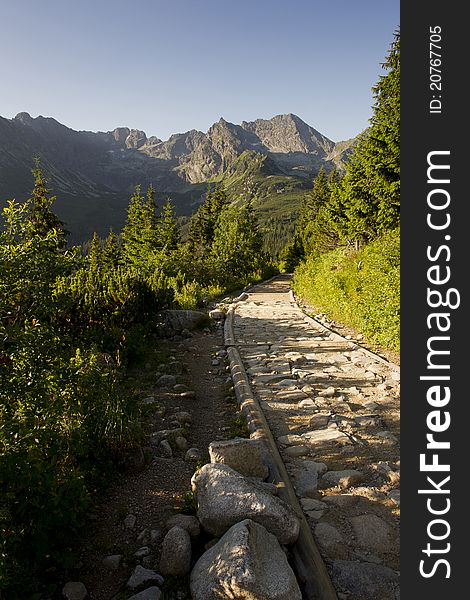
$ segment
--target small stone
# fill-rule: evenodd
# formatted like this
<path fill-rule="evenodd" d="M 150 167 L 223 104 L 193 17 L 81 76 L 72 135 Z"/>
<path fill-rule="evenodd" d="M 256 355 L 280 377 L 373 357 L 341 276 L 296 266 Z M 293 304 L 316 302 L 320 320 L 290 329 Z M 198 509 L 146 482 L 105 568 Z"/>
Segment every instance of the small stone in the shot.
<path fill-rule="evenodd" d="M 176 380 L 175 376 L 167 374 L 160 376 L 157 381 L 157 386 L 161 388 L 166 388 L 174 386 L 176 384 Z"/>
<path fill-rule="evenodd" d="M 374 514 L 366 514 L 357 516 L 350 519 L 358 544 L 362 547 L 375 552 L 385 552 L 390 549 L 391 537 L 391 528 L 384 520 Z"/>
<path fill-rule="evenodd" d="M 397 443 L 398 441 L 397 437 L 395 435 L 388 431 L 383 431 L 375 433 L 375 436 L 388 441 L 392 443 L 393 444 Z"/>
<path fill-rule="evenodd" d="M 362 482 L 365 478 L 364 474 L 362 472 L 355 470 L 342 470 L 338 471 L 329 471 L 322 476 L 320 482 L 320 488 L 336 487 L 340 487 L 341 489 L 345 489 Z"/>
<path fill-rule="evenodd" d="M 180 424 L 187 424 L 191 423 L 192 419 L 192 415 L 189 412 L 181 411 L 171 416 Z"/>
<path fill-rule="evenodd" d="M 173 456 L 173 452 L 168 440 L 162 440 L 159 445 L 159 449 L 161 456 L 165 457 L 166 458 L 170 458 Z"/>
<path fill-rule="evenodd" d="M 214 359 L 211 361 L 211 365 L 214 366 L 219 366 L 220 364 L 220 363 L 219 359 Z"/>
<path fill-rule="evenodd" d="M 324 510 L 328 508 L 327 504 L 319 500 L 314 499 L 310 498 L 301 498 L 300 501 L 303 510 L 305 511 L 320 510 Z"/>
<path fill-rule="evenodd" d="M 136 516 L 131 514 L 128 514 L 124 520 L 124 526 L 129 529 L 133 529 L 135 525 L 136 521 Z"/>
<path fill-rule="evenodd" d="M 359 497 L 349 494 L 338 494 L 340 495 L 324 496 L 323 501 L 328 504 L 331 504 L 339 507 L 340 508 L 349 508 L 355 505 L 359 502 Z"/>
<path fill-rule="evenodd" d="M 310 448 L 307 446 L 303 445 L 299 445 L 297 446 L 291 446 L 286 448 L 285 451 L 286 455 L 292 458 L 294 458 L 302 456 L 306 456 L 310 454 Z"/>
<path fill-rule="evenodd" d="M 123 556 L 119 554 L 115 555 L 110 555 L 103 558 L 102 563 L 105 567 L 112 571 L 116 571 L 119 569 Z"/>
<path fill-rule="evenodd" d="M 186 451 L 188 448 L 188 443 L 186 439 L 182 436 L 179 436 L 175 438 L 175 444 L 178 450 L 182 451 Z"/>
<path fill-rule="evenodd" d="M 398 489 L 393 489 L 388 493 L 388 497 L 398 506 L 400 506 L 400 490 Z"/>
<path fill-rule="evenodd" d="M 344 556 L 345 552 L 345 542 L 342 535 L 335 527 L 328 523 L 324 522 L 320 522 L 315 526 L 314 533 L 316 539 L 322 549 L 330 556 L 337 557 Z"/>
<path fill-rule="evenodd" d="M 192 461 L 196 462 L 202 460 L 202 456 L 200 450 L 197 448 L 193 447 L 193 448 L 188 449 L 185 455 L 185 461 Z"/>
<path fill-rule="evenodd" d="M 306 399 L 301 401 L 298 403 L 299 408 L 314 408 L 315 406 L 315 402 L 311 399 Z"/>
<path fill-rule="evenodd" d="M 196 392 L 191 390 L 187 391 L 185 391 L 180 394 L 180 397 L 186 399 L 195 399 L 196 397 Z"/>
<path fill-rule="evenodd" d="M 189 391 L 187 386 L 183 384 L 176 384 L 173 386 L 173 390 L 178 393 L 182 393 L 188 391 Z"/>
<path fill-rule="evenodd" d="M 154 396 L 150 396 L 141 400 L 140 404 L 146 406 L 157 404 L 158 404 L 158 402 Z"/>
<path fill-rule="evenodd" d="M 152 586 L 134 595 L 127 600 L 160 600 L 161 596 L 161 590 L 156 586 Z"/>
<path fill-rule="evenodd" d="M 166 522 L 166 526 L 168 530 L 176 526 L 180 527 L 188 532 L 191 538 L 197 538 L 200 533 L 200 525 L 197 517 L 192 515 L 176 514 L 169 518 Z"/>
<path fill-rule="evenodd" d="M 138 544 L 142 544 L 142 546 L 147 546 L 150 541 L 150 533 L 149 529 L 143 529 L 137 537 L 136 540 Z"/>
<path fill-rule="evenodd" d="M 136 590 L 140 587 L 144 585 L 153 583 L 159 585 L 163 584 L 164 580 L 162 576 L 158 574 L 153 570 L 145 568 L 140 565 L 137 565 L 134 570 L 131 576 L 127 582 L 127 586 L 132 590 Z"/>
<path fill-rule="evenodd" d="M 291 445 L 301 444 L 305 441 L 304 440 L 300 435 L 291 434 L 287 434 L 289 435 L 280 436 L 277 440 L 279 444 L 288 446 Z"/>
<path fill-rule="evenodd" d="M 333 387 L 329 387 L 317 393 L 321 397 L 331 397 L 335 396 L 336 392 L 335 388 Z"/>
<path fill-rule="evenodd" d="M 134 556 L 138 559 L 140 559 L 144 557 L 149 555 L 151 552 L 150 548 L 148 546 L 144 546 L 140 548 L 134 553 Z"/>
<path fill-rule="evenodd" d="M 87 596 L 87 591 L 85 585 L 81 582 L 67 582 L 63 588 L 62 593 L 66 600 L 84 600 Z"/>

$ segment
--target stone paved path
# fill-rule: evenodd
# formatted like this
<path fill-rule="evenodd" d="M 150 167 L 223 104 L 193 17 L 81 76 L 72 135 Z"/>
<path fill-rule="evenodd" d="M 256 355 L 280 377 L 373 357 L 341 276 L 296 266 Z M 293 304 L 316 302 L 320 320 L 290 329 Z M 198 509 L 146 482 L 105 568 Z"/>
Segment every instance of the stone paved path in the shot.
<path fill-rule="evenodd" d="M 279 277 L 250 289 L 247 300 L 237 302 L 234 315 L 234 336 L 255 395 L 260 403 L 272 431 L 316 540 L 340 599 L 357 600 L 395 600 L 399 598 L 398 579 L 399 557 L 399 497 L 400 475 L 399 444 L 399 370 L 329 330 L 302 312 L 293 299 L 288 275 Z"/>

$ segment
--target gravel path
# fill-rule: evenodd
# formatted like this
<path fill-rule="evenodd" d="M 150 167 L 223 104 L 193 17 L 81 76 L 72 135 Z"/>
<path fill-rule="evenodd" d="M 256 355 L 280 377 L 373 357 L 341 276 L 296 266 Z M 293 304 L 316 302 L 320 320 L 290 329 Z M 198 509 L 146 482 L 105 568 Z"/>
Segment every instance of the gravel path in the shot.
<path fill-rule="evenodd" d="M 294 300 L 288 276 L 279 276 L 268 282 L 251 288 L 246 299 L 236 303 L 233 326 L 235 339 L 255 395 L 259 401 L 272 431 L 316 540 L 340 599 L 357 600 L 396 600 L 399 596 L 399 495 L 400 473 L 399 438 L 399 369 L 305 315 Z"/>

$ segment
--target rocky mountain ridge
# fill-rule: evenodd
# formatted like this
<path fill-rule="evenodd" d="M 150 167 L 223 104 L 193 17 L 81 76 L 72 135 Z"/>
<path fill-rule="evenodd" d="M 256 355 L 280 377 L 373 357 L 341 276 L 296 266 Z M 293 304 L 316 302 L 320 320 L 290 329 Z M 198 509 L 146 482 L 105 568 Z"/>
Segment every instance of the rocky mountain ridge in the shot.
<path fill-rule="evenodd" d="M 211 126 L 206 133 L 195 130 L 174 134 L 164 141 L 155 136 L 148 137 L 144 131 L 121 126 L 107 132 L 76 131 L 49 117 L 32 117 L 23 111 L 13 119 L 0 118 L 0 201 L 2 205 L 8 197 L 23 200 L 28 197 L 33 181 L 31 173 L 35 157 L 39 157 L 50 180 L 51 188 L 58 198 L 56 209 L 60 217 L 67 222 L 75 237 L 80 238 L 94 230 L 107 230 L 110 225 L 118 229 L 122 224 L 128 199 L 135 185 L 140 183 L 144 188 L 151 183 L 162 197 L 172 197 L 180 214 L 191 214 L 195 209 L 209 181 L 222 178 L 231 171 L 241 155 L 269 157 L 270 175 L 294 179 L 301 187 L 309 184 L 322 165 L 329 171 L 333 165 L 341 165 L 351 148 L 351 143 L 335 143 L 293 114 L 278 115 L 269 120 L 260 119 L 235 125 L 222 118 Z"/>

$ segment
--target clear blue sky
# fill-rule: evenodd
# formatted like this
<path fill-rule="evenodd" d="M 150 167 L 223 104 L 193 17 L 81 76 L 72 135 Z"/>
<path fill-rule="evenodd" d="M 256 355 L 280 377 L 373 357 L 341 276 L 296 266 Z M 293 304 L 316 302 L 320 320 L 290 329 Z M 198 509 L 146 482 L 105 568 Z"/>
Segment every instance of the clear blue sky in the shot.
<path fill-rule="evenodd" d="M 399 0 L 30 0 L 2 1 L 0 5 L 1 83 L 0 116 L 11 118 L 21 111 L 53 117 L 71 128 L 107 131 L 119 126 L 128 126 L 165 139 L 172 133 L 196 129 L 204 131 L 222 116 L 233 123 L 293 112 L 335 142 L 355 136 L 367 126 L 373 100 L 371 88 L 383 72 L 381 66 L 399 23 Z"/>

